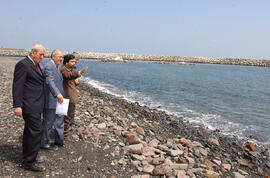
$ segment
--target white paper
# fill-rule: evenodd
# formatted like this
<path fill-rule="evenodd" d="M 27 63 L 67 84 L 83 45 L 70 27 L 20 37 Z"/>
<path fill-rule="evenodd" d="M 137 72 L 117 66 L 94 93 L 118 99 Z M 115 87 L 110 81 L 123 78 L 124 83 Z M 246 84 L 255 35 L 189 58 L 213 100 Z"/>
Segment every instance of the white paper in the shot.
<path fill-rule="evenodd" d="M 56 114 L 60 115 L 64 115 L 67 116 L 69 103 L 69 99 L 65 99 L 64 97 L 63 102 L 64 103 L 61 103 L 57 102 L 56 109 Z"/>

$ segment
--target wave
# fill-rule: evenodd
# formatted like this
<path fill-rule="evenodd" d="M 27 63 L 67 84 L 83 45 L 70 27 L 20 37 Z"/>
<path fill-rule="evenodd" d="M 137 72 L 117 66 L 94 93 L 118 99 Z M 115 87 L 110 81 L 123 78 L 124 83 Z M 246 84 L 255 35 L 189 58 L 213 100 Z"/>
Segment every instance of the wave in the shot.
<path fill-rule="evenodd" d="M 246 133 L 252 131 L 257 132 L 259 128 L 248 126 L 240 123 L 236 123 L 231 121 L 226 120 L 222 117 L 220 115 L 208 113 L 201 113 L 179 105 L 174 103 L 170 103 L 162 101 L 158 101 L 146 95 L 141 92 L 133 91 L 126 91 L 119 88 L 111 84 L 95 80 L 90 77 L 81 77 L 81 80 L 85 81 L 85 82 L 93 87 L 98 89 L 103 92 L 110 94 L 119 98 L 122 98 L 132 103 L 137 102 L 142 106 L 146 106 L 152 109 L 157 109 L 165 112 L 170 115 L 173 115 L 179 117 L 183 117 L 185 122 L 188 122 L 196 126 L 203 125 L 207 128 L 211 130 L 219 130 L 223 134 L 229 136 L 236 136 L 241 139 L 249 140 Z M 268 144 L 268 141 L 265 143 L 263 144 Z"/>

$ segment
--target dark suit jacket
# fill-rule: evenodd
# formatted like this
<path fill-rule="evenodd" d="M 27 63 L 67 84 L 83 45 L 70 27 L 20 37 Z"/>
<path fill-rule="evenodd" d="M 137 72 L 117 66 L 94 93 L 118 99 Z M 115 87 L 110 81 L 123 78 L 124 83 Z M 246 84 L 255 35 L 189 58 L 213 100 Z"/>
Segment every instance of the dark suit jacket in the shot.
<path fill-rule="evenodd" d="M 40 113 L 43 111 L 45 99 L 44 96 L 44 87 L 45 75 L 43 74 L 41 69 L 40 68 L 40 73 L 33 62 L 27 57 L 18 62 L 15 67 L 12 92 L 13 96 L 13 107 L 16 108 L 21 107 L 24 113 Z"/>
<path fill-rule="evenodd" d="M 68 66 L 63 65 L 60 69 L 61 74 L 62 72 L 63 80 L 63 84 L 66 95 L 67 98 L 70 99 L 70 103 L 75 103 L 75 105 L 78 101 L 78 95 L 76 87 L 75 79 L 79 77 L 80 77 L 79 72 L 71 68 L 66 67 Z"/>
<path fill-rule="evenodd" d="M 43 69 L 46 78 L 45 87 L 45 108 L 50 109 L 56 109 L 57 97 L 57 95 L 62 94 L 63 97 L 65 97 L 65 93 L 63 87 L 63 78 L 61 72 L 57 70 L 55 63 L 51 60 L 44 65 L 44 71 Z"/>

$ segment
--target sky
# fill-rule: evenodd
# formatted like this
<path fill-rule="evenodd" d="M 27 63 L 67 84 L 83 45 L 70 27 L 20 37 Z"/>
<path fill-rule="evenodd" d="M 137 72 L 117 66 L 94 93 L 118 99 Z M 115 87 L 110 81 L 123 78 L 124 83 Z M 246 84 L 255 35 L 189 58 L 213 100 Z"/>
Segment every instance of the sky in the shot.
<path fill-rule="evenodd" d="M 76 0 L 24 0 L 0 0 L 0 45 L 9 48 L 28 49 L 33 43 L 40 43 L 44 45 L 47 50 L 59 49 L 65 51 L 77 51 L 100 52 L 156 55 L 177 56 L 231 57 L 236 58 L 270 59 L 270 0 Z"/>

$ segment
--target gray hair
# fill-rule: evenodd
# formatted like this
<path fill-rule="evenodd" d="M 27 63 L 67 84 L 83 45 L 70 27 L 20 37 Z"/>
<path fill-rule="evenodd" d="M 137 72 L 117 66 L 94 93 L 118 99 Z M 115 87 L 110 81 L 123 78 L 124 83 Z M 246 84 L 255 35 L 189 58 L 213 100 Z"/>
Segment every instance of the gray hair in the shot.
<path fill-rule="evenodd" d="M 60 50 L 56 49 L 54 50 L 53 50 L 51 54 L 51 59 L 53 55 L 54 56 L 58 54 L 57 53 L 60 51 L 61 52 Z"/>
<path fill-rule="evenodd" d="M 33 44 L 30 48 L 30 53 L 33 52 L 37 52 L 41 49 L 43 49 L 45 52 L 45 47 L 43 45 L 37 43 Z"/>
<path fill-rule="evenodd" d="M 74 52 L 71 54 L 75 56 L 75 58 L 79 58 L 80 56 L 80 54 L 76 52 Z"/>

